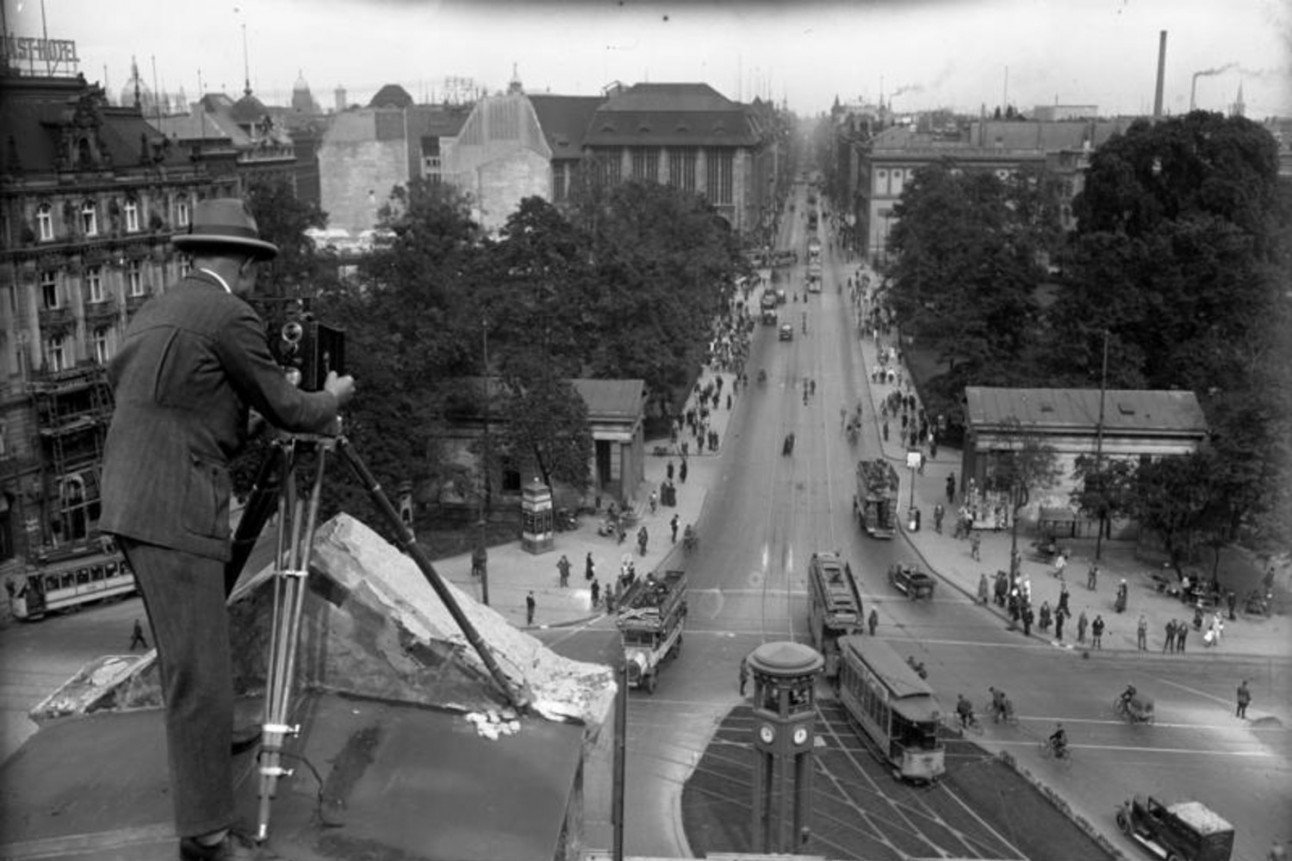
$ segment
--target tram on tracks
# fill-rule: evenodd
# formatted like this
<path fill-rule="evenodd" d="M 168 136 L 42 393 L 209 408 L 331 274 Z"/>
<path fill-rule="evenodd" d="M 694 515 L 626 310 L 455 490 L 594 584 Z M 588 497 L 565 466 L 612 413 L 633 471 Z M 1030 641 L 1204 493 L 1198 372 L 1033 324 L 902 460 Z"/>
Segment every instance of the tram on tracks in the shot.
<path fill-rule="evenodd" d="M 10 584 L 10 606 L 15 618 L 22 620 L 37 620 L 50 613 L 72 610 L 84 605 L 133 594 L 137 588 L 134 576 L 121 552 L 114 547 L 108 546 L 91 553 L 64 559 L 33 567 L 14 585 Z"/>
<path fill-rule="evenodd" d="M 837 684 L 840 699 L 850 717 L 877 746 L 898 777 L 915 782 L 933 782 L 945 772 L 945 746 L 939 736 L 940 708 L 931 688 L 889 645 L 872 637 L 853 635 L 838 640 L 840 663 Z"/>
<path fill-rule="evenodd" d="M 863 631 L 863 606 L 859 591 L 851 570 L 835 553 L 817 552 L 812 555 L 809 567 L 809 623 L 814 647 L 822 654 L 825 660 L 824 672 L 829 679 L 838 675 L 840 661 L 839 638 Z"/>

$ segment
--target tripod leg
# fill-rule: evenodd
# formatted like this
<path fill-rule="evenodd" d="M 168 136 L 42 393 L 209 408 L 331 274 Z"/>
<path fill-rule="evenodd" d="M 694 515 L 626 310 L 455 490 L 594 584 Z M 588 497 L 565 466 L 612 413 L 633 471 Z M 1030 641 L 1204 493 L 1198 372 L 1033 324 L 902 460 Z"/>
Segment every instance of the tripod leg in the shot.
<path fill-rule="evenodd" d="M 404 523 L 372 473 L 354 451 L 346 437 L 336 437 L 336 448 L 387 520 L 388 524 L 397 536 L 399 548 L 410 556 L 444 604 L 446 608 L 484 663 L 498 687 L 512 706 L 522 711 L 527 703 L 523 692 L 515 690 L 501 670 L 489 649 L 470 620 L 466 616 L 424 550 Z"/>
<path fill-rule="evenodd" d="M 295 448 L 289 455 L 291 470 L 285 477 L 280 498 L 280 523 L 274 580 L 273 623 L 265 699 L 265 717 L 262 729 L 263 744 L 260 756 L 260 789 L 257 839 L 264 841 L 267 835 L 271 803 L 275 795 L 279 778 L 291 775 L 291 770 L 281 767 L 281 754 L 286 737 L 298 735 L 299 726 L 287 724 L 292 705 L 292 692 L 306 591 L 306 581 L 314 536 L 325 467 L 325 448 L 319 447 L 308 503 L 297 499 L 295 484 Z M 290 529 L 290 544 L 284 539 Z"/>

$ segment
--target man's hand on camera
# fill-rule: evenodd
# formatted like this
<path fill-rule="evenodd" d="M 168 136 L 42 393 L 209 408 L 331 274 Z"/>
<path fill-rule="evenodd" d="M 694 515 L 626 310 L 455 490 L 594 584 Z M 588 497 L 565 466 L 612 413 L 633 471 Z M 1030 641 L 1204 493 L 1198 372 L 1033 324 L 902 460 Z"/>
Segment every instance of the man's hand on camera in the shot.
<path fill-rule="evenodd" d="M 344 406 L 353 396 L 355 389 L 354 379 L 351 375 L 338 376 L 334 370 L 328 374 L 323 388 L 330 393 L 337 399 L 338 407 Z"/>

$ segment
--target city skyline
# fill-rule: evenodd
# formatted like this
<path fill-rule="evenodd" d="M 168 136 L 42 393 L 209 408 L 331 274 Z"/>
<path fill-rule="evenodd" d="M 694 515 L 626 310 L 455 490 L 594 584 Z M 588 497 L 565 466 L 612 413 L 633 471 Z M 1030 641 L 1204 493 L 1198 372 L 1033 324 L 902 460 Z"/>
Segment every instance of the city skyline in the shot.
<path fill-rule="evenodd" d="M 514 71 L 530 93 L 595 94 L 611 83 L 704 81 L 731 99 L 771 98 L 804 115 L 827 110 L 836 97 L 844 102 L 888 100 L 899 113 L 945 107 L 972 113 L 1008 102 L 1024 112 L 1047 103 L 1093 105 L 1104 115 L 1149 113 L 1153 105 L 1159 30 L 1168 31 L 1164 109 L 1174 115 L 1196 107 L 1227 112 L 1241 84 L 1249 118 L 1292 114 L 1292 12 L 1274 0 L 1243 0 L 1237 3 L 1089 0 L 1074 3 L 983 0 L 902 3 L 879 0 L 867 4 L 706 2 L 678 5 L 618 2 L 524 3 L 513 0 L 426 3 L 397 0 L 252 0 L 177 10 L 159 0 L 134 0 L 128 17 L 87 0 L 5 0 L 8 35 L 76 41 L 80 72 L 116 96 L 129 78 L 132 55 L 148 88 L 195 97 L 199 89 L 239 96 L 248 72 L 252 89 L 267 104 L 287 104 L 296 77 L 303 75 L 321 107 L 332 108 L 334 88 L 345 87 L 348 104 L 365 103 L 382 84 L 398 83 L 417 99 L 443 100 L 446 77 L 466 78 L 491 93 L 505 88 Z M 244 72 L 243 25 L 248 56 Z"/>

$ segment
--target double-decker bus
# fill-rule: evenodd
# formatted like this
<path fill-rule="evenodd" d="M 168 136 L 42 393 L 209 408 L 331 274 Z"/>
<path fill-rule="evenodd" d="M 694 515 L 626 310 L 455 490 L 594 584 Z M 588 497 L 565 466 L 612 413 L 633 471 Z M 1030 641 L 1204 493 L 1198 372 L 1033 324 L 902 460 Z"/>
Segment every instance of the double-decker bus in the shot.
<path fill-rule="evenodd" d="M 940 708 L 931 688 L 889 645 L 875 638 L 854 635 L 839 639 L 840 667 L 837 683 L 840 699 L 851 718 L 875 744 L 900 778 L 915 781 L 933 781 L 945 772 L 944 745 L 939 737 Z"/>
<path fill-rule="evenodd" d="M 13 615 L 20 620 L 36 620 L 49 613 L 63 611 L 107 599 L 128 596 L 136 591 L 135 579 L 122 553 L 110 544 L 92 552 L 31 567 L 15 587 L 11 582 L 9 599 Z"/>
<path fill-rule="evenodd" d="M 825 675 L 831 678 L 837 675 L 839 666 L 839 639 L 863 630 L 863 607 L 859 591 L 850 569 L 835 553 L 817 552 L 812 555 L 809 566 L 808 588 L 809 594 L 809 624 L 814 646 L 825 658 Z"/>

